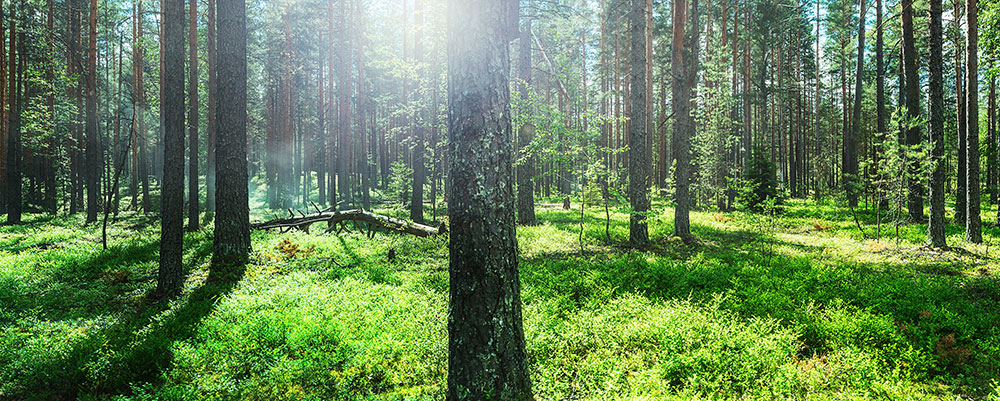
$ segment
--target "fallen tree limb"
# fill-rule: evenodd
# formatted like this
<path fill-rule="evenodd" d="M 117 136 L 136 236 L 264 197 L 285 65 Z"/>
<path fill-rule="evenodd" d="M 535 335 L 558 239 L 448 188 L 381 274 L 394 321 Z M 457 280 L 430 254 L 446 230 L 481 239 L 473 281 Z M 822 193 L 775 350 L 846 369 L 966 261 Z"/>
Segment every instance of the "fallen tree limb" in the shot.
<path fill-rule="evenodd" d="M 361 209 L 354 209 L 342 211 L 321 211 L 311 214 L 305 214 L 300 211 L 298 217 L 289 209 L 289 217 L 277 218 L 268 221 L 252 224 L 250 228 L 259 230 L 278 229 L 286 232 L 292 229 L 298 229 L 308 233 L 311 224 L 327 222 L 328 226 L 326 232 L 337 231 L 350 231 L 344 223 L 353 222 L 357 229 L 361 229 L 357 223 L 367 223 L 369 227 L 369 236 L 374 235 L 373 227 L 381 227 L 405 233 L 422 237 L 436 236 L 446 231 L 444 226 L 434 227 L 375 213 Z"/>

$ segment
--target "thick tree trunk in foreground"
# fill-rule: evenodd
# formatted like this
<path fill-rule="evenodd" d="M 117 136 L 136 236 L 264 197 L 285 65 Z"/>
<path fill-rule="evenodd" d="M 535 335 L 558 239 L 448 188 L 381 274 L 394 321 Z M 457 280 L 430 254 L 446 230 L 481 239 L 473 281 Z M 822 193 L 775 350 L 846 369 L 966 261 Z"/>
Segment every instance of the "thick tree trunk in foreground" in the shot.
<path fill-rule="evenodd" d="M 217 74 L 219 100 L 215 112 L 218 126 L 216 150 L 216 170 L 217 176 L 216 201 L 216 218 L 213 249 L 212 275 L 227 276 L 241 272 L 251 250 L 248 195 L 246 90 L 247 86 L 246 5 L 245 0 L 217 0 L 217 58 L 219 70 Z"/>
<path fill-rule="evenodd" d="M 200 225 L 199 218 L 200 213 L 199 202 L 199 138 L 198 134 L 199 128 L 199 96 L 198 91 L 199 85 L 198 59 L 197 0 L 189 0 L 189 35 L 188 39 L 189 47 L 189 78 L 188 95 L 189 99 L 188 108 L 188 141 L 189 149 L 188 164 L 189 168 L 188 189 L 188 231 L 197 231 Z"/>
<path fill-rule="evenodd" d="M 905 101 L 909 118 L 914 119 L 919 118 L 920 114 L 919 73 L 917 66 L 917 56 L 915 48 L 913 20 L 912 0 L 903 0 L 902 10 L 903 44 L 903 60 L 905 83 Z M 907 203 L 908 217 L 911 221 L 919 221 L 923 219 L 923 186 L 919 177 L 919 167 L 917 161 L 911 161 Z M 911 146 L 919 144 L 921 140 L 920 126 L 913 126 L 908 128 L 905 134 L 905 143 Z"/>
<path fill-rule="evenodd" d="M 507 3 L 488 0 L 451 1 L 448 8 L 448 65 L 450 169 L 448 191 L 450 226 L 450 277 L 448 401 L 489 399 L 515 401 L 532 399 L 522 320 L 515 226 L 513 182 L 513 147 L 508 74 L 510 70 L 508 41 L 513 35 L 513 19 Z"/>
<path fill-rule="evenodd" d="M 932 156 L 933 168 L 930 181 L 929 195 L 930 199 L 930 211 L 928 229 L 929 244 L 935 247 L 946 247 L 945 232 L 945 207 L 944 178 L 946 165 L 944 159 L 944 118 L 943 89 L 942 20 L 942 0 L 930 0 L 930 55 L 929 59 L 930 77 L 930 139 L 932 143 Z"/>
<path fill-rule="evenodd" d="M 966 199 L 967 203 L 966 214 L 966 240 L 977 244 L 982 242 L 980 207 L 980 176 L 979 145 L 978 62 L 978 19 L 977 0 L 967 0 L 966 6 L 967 28 L 966 57 L 966 115 L 967 119 L 966 130 L 967 162 Z"/>
<path fill-rule="evenodd" d="M 163 85 L 161 89 L 161 112 L 164 123 L 164 159 L 161 204 L 161 223 L 160 264 L 156 290 L 158 294 L 167 296 L 175 294 L 180 290 L 183 280 L 182 254 L 183 238 L 184 162 L 184 140 L 185 136 L 184 113 L 184 0 L 165 0 L 163 28 Z"/>
<path fill-rule="evenodd" d="M 528 105 L 529 93 L 531 89 L 531 19 L 525 18 L 524 26 L 519 36 L 518 87 L 522 101 L 520 114 L 523 120 L 522 124 L 518 131 L 518 146 L 519 152 L 524 152 L 528 144 L 532 141 L 535 129 L 528 115 L 532 112 Z M 518 224 L 525 225 L 532 225 L 536 224 L 533 193 L 533 183 L 536 161 L 533 156 L 529 156 L 517 166 L 517 212 Z"/>
<path fill-rule="evenodd" d="M 633 210 L 630 217 L 630 241 L 634 246 L 649 243 L 648 225 L 645 213 L 649 211 L 650 203 L 648 189 L 650 164 L 647 144 L 646 109 L 647 92 L 646 77 L 646 4 L 646 0 L 632 0 L 630 13 L 631 41 L 630 59 L 631 71 L 631 111 L 629 128 L 629 185 L 628 190 L 630 202 Z M 678 170 L 682 168 L 678 162 Z"/>

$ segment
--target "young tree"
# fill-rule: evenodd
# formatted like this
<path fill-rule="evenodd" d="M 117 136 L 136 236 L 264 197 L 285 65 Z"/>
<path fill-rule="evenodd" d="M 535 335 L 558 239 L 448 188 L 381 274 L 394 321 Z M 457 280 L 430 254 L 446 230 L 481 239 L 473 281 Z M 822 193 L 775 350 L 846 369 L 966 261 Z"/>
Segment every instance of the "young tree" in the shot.
<path fill-rule="evenodd" d="M 161 223 L 160 264 L 156 293 L 166 296 L 172 295 L 180 290 L 183 280 L 182 256 L 183 236 L 184 164 L 184 140 L 185 136 L 184 115 L 184 0 L 164 0 L 163 32 L 162 43 L 163 85 L 161 89 L 161 112 L 164 124 L 163 182 L 161 188 Z"/>
<path fill-rule="evenodd" d="M 494 399 L 515 401 L 532 399 L 522 320 L 515 226 L 513 182 L 513 147 L 508 74 L 510 70 L 509 43 L 516 30 L 517 3 L 486 0 L 450 1 L 447 18 L 450 173 L 448 179 L 450 227 L 450 278 L 448 399 L 453 401 Z"/>
<path fill-rule="evenodd" d="M 189 168 L 188 189 L 188 231 L 197 231 L 199 227 L 199 175 L 198 171 L 199 147 L 199 99 L 198 44 L 197 17 L 198 19 L 197 0 L 189 0 L 189 35 L 188 39 L 189 53 L 188 120 L 188 143 L 189 149 L 188 164 Z"/>
<path fill-rule="evenodd" d="M 966 5 L 967 30 L 966 53 L 966 134 L 966 159 L 967 163 L 966 196 L 966 240 L 977 244 L 982 242 L 980 207 L 980 181 L 979 140 L 978 67 L 978 0 L 967 0 Z"/>
<path fill-rule="evenodd" d="M 930 139 L 932 143 L 932 170 L 930 180 L 929 196 L 930 210 L 928 229 L 929 244 L 935 247 L 945 247 L 945 210 L 944 177 L 946 167 L 944 157 L 944 141 L 943 66 L 942 43 L 943 39 L 942 18 L 942 0 L 930 0 L 930 55 L 929 59 L 930 77 Z"/>
<path fill-rule="evenodd" d="M 689 188 L 691 172 L 691 140 L 694 136 L 695 126 L 691 114 L 692 92 L 697 79 L 699 39 L 700 26 L 699 22 L 698 0 L 691 0 L 690 9 L 687 0 L 673 0 L 673 49 L 671 65 L 673 73 L 673 105 L 675 114 L 672 140 L 674 157 L 676 164 L 674 178 L 676 206 L 674 224 L 674 236 L 686 238 L 691 236 L 689 214 L 691 203 Z"/>
<path fill-rule="evenodd" d="M 217 175 L 216 202 L 216 218 L 213 247 L 212 274 L 221 277 L 239 273 L 248 259 L 251 246 L 250 240 L 247 155 L 247 56 L 246 33 L 246 0 L 217 0 L 217 59 L 219 68 L 217 72 L 219 101 L 215 110 L 218 127 L 216 150 L 216 171 Z"/>
<path fill-rule="evenodd" d="M 905 82 L 904 96 L 909 119 L 916 119 L 920 118 L 919 72 L 917 66 L 917 57 L 914 38 L 913 13 L 913 0 L 903 0 L 902 4 L 903 58 L 903 63 Z M 918 161 L 911 161 L 907 203 L 908 216 L 911 221 L 919 221 L 923 219 L 923 187 L 916 176 L 919 172 Z M 914 124 L 910 126 L 905 134 L 905 143 L 910 146 L 917 145 L 921 142 L 921 134 L 919 126 Z"/>

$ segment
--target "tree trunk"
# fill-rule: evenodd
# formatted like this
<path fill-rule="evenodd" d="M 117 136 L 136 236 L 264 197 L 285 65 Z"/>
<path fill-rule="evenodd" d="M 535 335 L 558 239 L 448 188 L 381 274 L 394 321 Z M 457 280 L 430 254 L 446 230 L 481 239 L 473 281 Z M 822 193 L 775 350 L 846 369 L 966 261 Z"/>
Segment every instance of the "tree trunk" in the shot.
<path fill-rule="evenodd" d="M 216 208 L 215 202 L 216 180 L 216 156 L 217 124 L 216 119 L 217 93 L 218 89 L 217 84 L 216 33 L 216 0 L 207 0 L 207 6 L 206 39 L 208 75 L 208 95 L 207 126 L 208 147 L 206 158 L 206 218 L 209 222 L 214 216 Z"/>
<path fill-rule="evenodd" d="M 913 20 L 912 0 L 903 0 L 902 9 L 903 43 L 903 60 L 905 83 L 905 98 L 908 116 L 912 119 L 917 119 L 920 115 L 919 72 L 917 66 L 917 56 L 915 48 Z M 909 169 L 910 174 L 909 180 L 907 203 L 908 216 L 911 221 L 919 221 L 923 219 L 923 188 L 919 176 L 919 161 L 912 160 Z M 919 126 L 908 127 L 905 137 L 905 143 L 910 146 L 917 145 L 921 142 L 921 132 Z"/>
<path fill-rule="evenodd" d="M 340 43 L 337 50 L 339 71 L 338 90 L 339 152 L 337 156 L 337 176 L 339 195 L 345 206 L 351 201 L 352 189 L 350 165 L 351 150 L 350 119 L 350 69 L 351 63 L 348 48 L 346 17 L 349 9 L 347 5 L 348 0 L 341 0 L 341 8 L 339 16 L 340 36 Z"/>
<path fill-rule="evenodd" d="M 6 149 L 6 186 L 5 191 L 7 195 L 7 224 L 21 224 L 22 214 L 22 146 L 20 120 L 18 74 L 17 70 L 19 66 L 17 47 L 17 16 L 15 8 L 11 6 L 9 22 L 9 53 L 8 60 L 9 64 L 8 89 L 8 127 Z"/>
<path fill-rule="evenodd" d="M 504 2 L 485 0 L 470 0 L 451 3 L 448 9 L 449 150 L 450 168 L 448 191 L 450 226 L 450 277 L 448 401 L 495 399 L 517 401 L 533 399 L 526 357 L 521 307 L 515 228 L 513 177 L 513 143 L 509 99 L 509 39 L 515 35 L 510 29 L 513 16 Z"/>
<path fill-rule="evenodd" d="M 945 247 L 945 205 L 944 178 L 946 166 L 944 162 L 944 130 L 943 77 L 942 70 L 943 66 L 942 43 L 942 0 L 930 0 L 930 54 L 929 58 L 930 80 L 930 139 L 932 143 L 932 158 L 933 168 L 930 181 L 930 211 L 928 229 L 929 245 L 936 247 Z"/>
<path fill-rule="evenodd" d="M 184 158 L 184 140 L 185 136 L 184 113 L 184 0 L 166 0 L 164 6 L 162 47 L 164 52 L 162 56 L 164 69 L 162 74 L 163 86 L 161 90 L 161 113 L 164 123 L 164 160 L 161 203 L 161 225 L 160 264 L 156 292 L 161 295 L 173 295 L 179 291 L 183 282 L 182 252 L 183 242 Z"/>
<path fill-rule="evenodd" d="M 860 134 L 862 106 L 865 38 L 866 12 L 867 0 L 859 0 L 860 8 L 858 30 L 858 50 L 855 81 L 855 92 L 852 117 L 853 123 L 846 142 L 847 144 L 845 166 L 845 182 L 847 189 L 848 201 L 850 208 L 856 208 L 858 204 L 858 186 L 860 182 L 858 163 L 858 142 Z"/>
<path fill-rule="evenodd" d="M 694 136 L 695 126 L 691 114 L 692 92 L 697 78 L 699 41 L 698 39 L 700 27 L 699 22 L 698 0 L 692 0 L 689 11 L 687 0 L 674 0 L 673 22 L 673 50 L 671 66 L 673 74 L 674 124 L 673 137 L 671 141 L 676 164 L 674 177 L 675 191 L 675 203 L 674 236 L 685 238 L 691 237 L 690 228 L 689 211 L 691 204 L 689 189 L 691 170 L 691 141 Z"/>
<path fill-rule="evenodd" d="M 362 140 L 362 145 L 360 149 L 361 157 L 359 161 L 362 183 L 361 187 L 362 193 L 362 204 L 364 208 L 369 208 L 371 202 L 370 197 L 371 182 L 370 155 L 368 144 L 369 138 L 367 125 L 368 89 L 365 78 L 364 49 L 364 14 L 362 11 L 362 6 L 363 2 L 358 2 L 354 4 L 356 8 L 357 34 L 355 42 L 355 48 L 357 52 L 358 88 L 359 105 L 358 110 L 358 131 Z"/>
<path fill-rule="evenodd" d="M 198 16 L 197 5 L 197 0 L 189 0 L 189 55 L 188 118 L 187 122 L 189 151 L 188 164 L 189 168 L 188 189 L 188 231 L 196 231 L 200 228 L 199 189 L 199 134 L 199 98 L 198 43 L 197 20 Z"/>
<path fill-rule="evenodd" d="M 418 109 L 414 117 L 413 137 L 414 145 L 412 159 L 413 175 L 410 208 L 410 219 L 418 223 L 423 223 L 423 187 L 426 180 L 425 151 L 425 146 L 424 142 L 427 117 L 424 104 L 418 100 Z M 423 28 L 423 13 L 421 1 L 416 0 L 414 6 L 414 53 L 418 74 L 424 70 L 424 46 L 421 32 Z"/>
<path fill-rule="evenodd" d="M 250 239 L 247 156 L 247 56 L 246 33 L 246 0 L 217 0 L 217 29 L 218 93 L 220 101 L 216 106 L 216 121 L 218 125 L 216 155 L 217 186 L 216 191 L 216 217 L 211 274 L 221 278 L 239 274 L 247 260 L 251 247 Z"/>
<path fill-rule="evenodd" d="M 966 197 L 967 163 L 966 126 L 966 104 L 964 70 L 962 63 L 964 51 L 963 41 L 960 36 L 961 28 L 962 0 L 954 0 L 953 16 L 958 33 L 954 44 L 956 88 L 957 121 L 958 153 L 958 166 L 955 211 L 954 223 L 965 226 L 967 206 Z"/>
<path fill-rule="evenodd" d="M 100 191 L 100 180 L 103 163 L 103 157 L 98 129 L 97 102 L 97 72 L 96 68 L 97 52 L 97 15 L 98 11 L 97 0 L 90 0 L 89 17 L 89 33 L 86 80 L 86 177 L 87 199 L 87 223 L 96 222 L 100 205 L 99 195 Z"/>
<path fill-rule="evenodd" d="M 531 44 L 532 26 L 530 18 L 523 18 L 524 25 L 521 31 L 519 40 L 518 77 L 517 87 L 521 97 L 520 112 L 522 124 L 518 132 L 518 157 L 526 157 L 517 167 L 517 208 L 518 224 L 525 225 L 533 225 L 537 223 L 535 217 L 533 191 L 533 183 L 536 159 L 532 156 L 524 153 L 527 146 L 533 140 L 534 132 L 534 127 L 529 116 L 534 112 L 528 106 L 529 94 L 531 90 Z"/>
<path fill-rule="evenodd" d="M 967 28 L 966 57 L 966 114 L 967 120 L 966 127 L 967 163 L 966 198 L 967 202 L 966 217 L 966 241 L 977 244 L 982 242 L 980 207 L 980 184 L 979 137 L 978 70 L 978 19 L 977 0 L 967 0 L 966 6 Z"/>

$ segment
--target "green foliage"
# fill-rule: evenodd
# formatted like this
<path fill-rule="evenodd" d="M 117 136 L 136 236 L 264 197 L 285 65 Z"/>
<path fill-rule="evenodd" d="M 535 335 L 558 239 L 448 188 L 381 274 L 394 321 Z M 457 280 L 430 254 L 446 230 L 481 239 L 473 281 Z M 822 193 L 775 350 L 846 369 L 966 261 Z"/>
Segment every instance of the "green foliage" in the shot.
<path fill-rule="evenodd" d="M 780 201 L 777 177 L 777 168 L 775 163 L 771 161 L 762 146 L 757 146 L 752 152 L 747 169 L 741 182 L 737 183 L 737 190 L 741 203 L 750 210 L 760 212 L 765 210 L 765 206 L 770 202 L 772 206 Z"/>
<path fill-rule="evenodd" d="M 791 200 L 781 215 L 770 214 L 767 233 L 757 230 L 752 214 L 692 212 L 692 229 L 701 242 L 696 246 L 669 242 L 671 210 L 657 203 L 649 219 L 653 247 L 645 252 L 608 247 L 603 225 L 585 225 L 583 237 L 589 252 L 578 252 L 580 210 L 539 207 L 539 225 L 518 228 L 525 331 L 533 386 L 539 399 L 925 399 L 986 398 L 995 393 L 1000 374 L 1000 335 L 992 312 L 999 307 L 996 262 L 972 257 L 986 248 L 913 262 L 927 230 L 923 225 L 900 226 L 902 249 L 894 253 L 873 247 L 858 235 L 849 212 L 833 205 Z M 79 218 L 51 219 L 29 214 L 32 225 L 0 229 L 0 398 L 33 400 L 61 398 L 139 400 L 236 399 L 442 399 L 446 381 L 447 238 L 419 238 L 379 232 L 373 241 L 361 234 L 254 233 L 254 256 L 245 277 L 233 286 L 204 283 L 211 238 L 209 229 L 186 236 L 188 279 L 184 294 L 174 302 L 152 303 L 144 298 L 155 282 L 157 228 L 139 215 L 112 225 L 112 250 L 102 251 L 94 241 L 96 227 L 83 227 Z M 623 241 L 628 236 L 628 213 L 611 208 L 610 241 Z M 604 209 L 586 208 L 587 220 L 603 219 Z M 1000 234 L 1000 229 L 985 227 L 987 237 Z M 874 218 L 862 209 L 861 219 Z"/>

